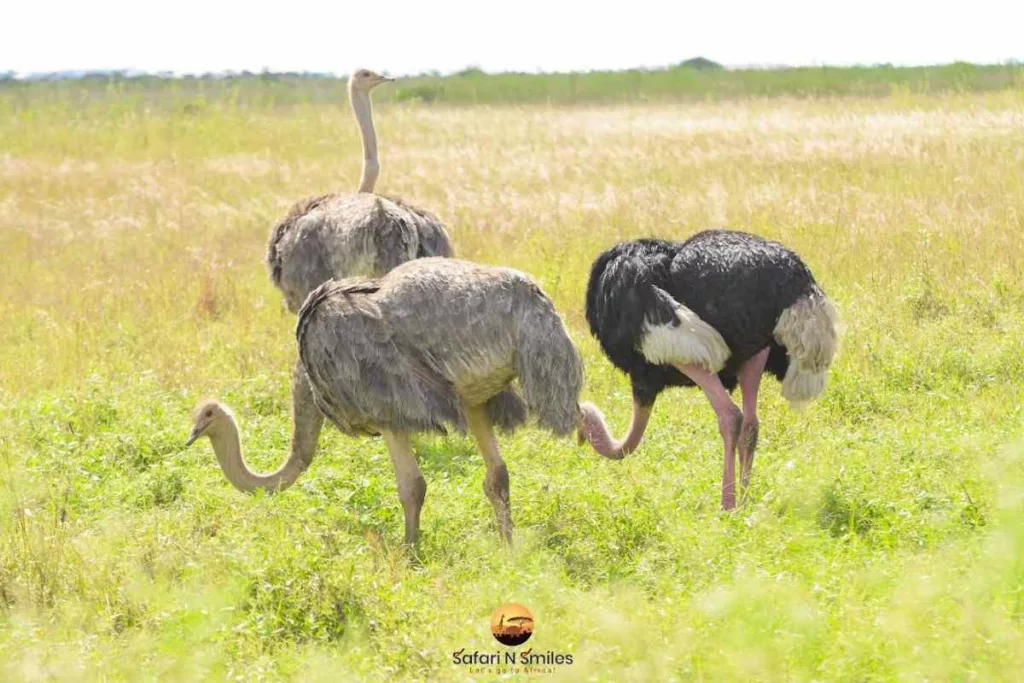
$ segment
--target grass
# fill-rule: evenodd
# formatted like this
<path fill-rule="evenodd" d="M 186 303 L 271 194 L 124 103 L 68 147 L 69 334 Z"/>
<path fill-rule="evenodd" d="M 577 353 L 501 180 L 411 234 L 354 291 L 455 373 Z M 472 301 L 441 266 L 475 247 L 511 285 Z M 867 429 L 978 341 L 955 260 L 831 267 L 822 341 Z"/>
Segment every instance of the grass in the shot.
<path fill-rule="evenodd" d="M 191 405 L 206 394 L 222 398 L 236 409 L 249 462 L 268 470 L 283 458 L 289 439 L 288 373 L 294 358 L 293 324 L 261 263 L 269 227 L 293 201 L 309 193 L 355 187 L 360 162 L 354 126 L 343 107 L 313 103 L 291 106 L 217 100 L 202 108 L 146 107 L 105 94 L 77 108 L 69 98 L 9 99 L 0 122 L 0 316 L 0 678 L 5 680 L 264 679 L 480 679 L 451 661 L 454 650 L 498 651 L 486 625 L 501 601 L 523 602 L 537 617 L 533 648 L 574 654 L 554 678 L 605 680 L 1014 680 L 1024 668 L 1024 464 L 1019 446 L 1024 398 L 1024 122 L 1020 89 L 984 93 L 894 93 L 885 97 L 739 99 L 719 102 L 454 107 L 384 104 L 377 109 L 383 156 L 382 188 L 445 216 L 463 257 L 529 270 L 553 297 L 587 361 L 587 390 L 621 431 L 629 417 L 629 389 L 586 333 L 581 304 L 589 262 L 604 246 L 643 234 L 681 238 L 706 225 L 728 224 L 778 239 L 798 249 L 842 311 L 846 335 L 825 396 L 803 415 L 788 411 L 773 381 L 764 388 L 762 435 L 750 503 L 732 515 L 718 512 L 719 436 L 709 408 L 696 392 L 677 390 L 662 397 L 643 448 L 619 464 L 530 429 L 501 440 L 511 474 L 517 547 L 504 553 L 482 488 L 483 464 L 461 436 L 416 440 L 429 489 L 418 558 L 400 552 L 401 513 L 388 456 L 379 440 L 355 440 L 326 429 L 316 461 L 296 486 L 278 497 L 240 495 L 225 482 L 205 441 L 183 451 Z"/>
<path fill-rule="evenodd" d="M 940 94 L 1012 90 L 1024 88 L 1024 63 L 982 65 L 959 62 L 942 65 L 911 67 L 884 65 L 849 67 L 782 67 L 770 69 L 748 69 L 696 68 L 686 62 L 667 68 L 534 74 L 513 72 L 489 74 L 473 67 L 447 76 L 428 74 L 404 78 L 375 94 L 375 100 L 448 104 L 515 104 L 536 103 L 562 104 L 663 101 L 714 101 L 756 97 L 829 97 L 842 96 L 883 97 L 895 94 Z M 16 81 L 0 73 L 0 89 L 17 109 L 36 110 L 40 102 L 62 103 L 73 111 L 90 102 L 98 102 L 107 109 L 116 95 L 118 107 L 179 108 L 194 113 L 212 104 L 222 102 L 259 108 L 334 103 L 345 99 L 346 81 L 325 75 L 311 74 L 241 73 L 174 78 L 153 75 L 93 74 L 80 79 Z"/>

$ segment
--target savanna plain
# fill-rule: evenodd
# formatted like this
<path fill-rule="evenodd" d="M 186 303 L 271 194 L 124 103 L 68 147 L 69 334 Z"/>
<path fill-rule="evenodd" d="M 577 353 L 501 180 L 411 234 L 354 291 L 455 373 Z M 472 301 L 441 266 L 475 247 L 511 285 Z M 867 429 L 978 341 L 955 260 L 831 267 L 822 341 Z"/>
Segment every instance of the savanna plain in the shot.
<path fill-rule="evenodd" d="M 294 487 L 276 496 L 244 496 L 227 483 L 206 440 L 184 449 L 194 403 L 215 396 L 235 408 L 249 464 L 267 471 L 284 459 L 290 439 L 290 370 L 296 356 L 294 323 L 262 264 L 269 230 L 295 199 L 356 186 L 360 160 L 357 130 L 345 101 L 273 105 L 215 97 L 199 105 L 68 94 L 10 99 L 0 110 L 0 680 L 480 679 L 451 660 L 455 650 L 503 651 L 488 632 L 489 613 L 503 601 L 521 602 L 535 614 L 534 650 L 574 654 L 549 678 L 603 680 L 1017 680 L 1024 668 L 1024 464 L 1018 442 L 1024 422 L 1024 90 L 1011 87 L 989 92 L 893 93 L 883 96 L 737 98 L 724 101 L 477 105 L 383 101 L 375 110 L 383 165 L 378 189 L 434 211 L 448 223 L 460 257 L 529 271 L 554 299 L 586 361 L 586 393 L 623 432 L 632 406 L 628 384 L 602 356 L 583 319 L 583 294 L 591 259 L 616 241 L 650 235 L 680 240 L 706 226 L 730 226 L 782 241 L 800 253 L 842 313 L 843 341 L 824 396 L 802 414 L 789 411 L 774 380 L 764 383 L 760 446 L 747 502 L 732 514 L 719 511 L 720 440 L 710 407 L 694 389 L 663 394 L 642 448 L 621 462 L 604 461 L 587 448 L 530 428 L 500 440 L 510 473 L 516 547 L 503 550 L 482 485 L 483 466 L 470 441 L 458 433 L 415 440 L 428 488 L 419 551 L 401 549 L 402 516 L 389 457 L 380 439 L 351 439 L 327 427 L 313 465 Z"/>

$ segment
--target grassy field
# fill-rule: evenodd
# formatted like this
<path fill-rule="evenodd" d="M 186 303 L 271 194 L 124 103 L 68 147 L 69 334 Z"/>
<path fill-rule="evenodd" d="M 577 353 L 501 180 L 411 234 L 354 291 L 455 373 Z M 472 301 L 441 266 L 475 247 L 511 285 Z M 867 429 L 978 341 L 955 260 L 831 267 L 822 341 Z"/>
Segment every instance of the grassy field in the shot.
<path fill-rule="evenodd" d="M 719 512 L 720 442 L 712 412 L 698 392 L 678 390 L 663 395 L 643 448 L 619 464 L 531 429 L 501 440 L 511 476 L 517 547 L 504 553 L 482 488 L 483 466 L 467 438 L 421 437 L 416 443 L 429 488 L 419 555 L 409 559 L 401 552 L 401 510 L 384 444 L 325 430 L 317 460 L 296 486 L 277 497 L 239 495 L 224 479 L 206 441 L 183 451 L 191 405 L 204 396 L 220 397 L 236 409 L 249 463 L 268 470 L 283 459 L 289 441 L 289 370 L 295 358 L 293 323 L 262 264 L 267 231 L 292 202 L 306 194 L 356 187 L 359 163 L 357 134 L 347 107 L 328 103 L 273 106 L 219 99 L 200 107 L 147 107 L 102 94 L 88 103 L 62 96 L 7 99 L 0 120 L 0 578 L 0 680 L 303 679 L 481 679 L 451 661 L 454 650 L 497 652 L 487 621 L 499 602 L 520 601 L 536 616 L 535 650 L 574 654 L 551 678 L 606 680 L 1014 680 L 1024 668 L 1024 460 L 1015 443 L 1024 427 L 1024 93 L 1019 88 L 983 93 L 893 93 L 884 97 L 738 99 L 716 102 L 452 107 L 386 103 L 377 108 L 383 163 L 380 187 L 444 216 L 463 257 L 521 268 L 535 275 L 555 300 L 586 359 L 588 398 L 600 404 L 620 432 L 629 416 L 629 389 L 587 334 L 581 308 L 588 265 L 601 248 L 643 234 L 682 238 L 709 224 L 741 227 L 782 241 L 800 251 L 843 314 L 845 338 L 824 399 L 799 416 L 787 410 L 775 382 L 766 383 L 751 501 L 732 515 Z"/>
<path fill-rule="evenodd" d="M 486 73 L 473 67 L 450 75 L 429 74 L 407 77 L 373 95 L 377 101 L 465 104 L 551 103 L 556 104 L 685 101 L 712 101 L 756 97 L 829 97 L 840 96 L 883 97 L 895 94 L 939 94 L 1000 91 L 1024 88 L 1024 63 L 979 65 L 961 62 L 935 66 L 899 67 L 888 65 L 853 67 L 809 67 L 762 69 L 695 68 L 690 61 L 666 68 L 560 73 Z M 107 112 L 116 96 L 116 107 L 186 108 L 194 112 L 218 103 L 264 108 L 284 106 L 332 104 L 345 97 L 345 80 L 318 74 L 256 74 L 245 72 L 180 78 L 145 75 L 122 77 L 99 73 L 79 79 L 20 81 L 0 75 L 0 91 L 14 108 L 35 111 L 42 102 L 50 106 L 57 102 L 78 111 L 84 103 L 99 102 Z"/>

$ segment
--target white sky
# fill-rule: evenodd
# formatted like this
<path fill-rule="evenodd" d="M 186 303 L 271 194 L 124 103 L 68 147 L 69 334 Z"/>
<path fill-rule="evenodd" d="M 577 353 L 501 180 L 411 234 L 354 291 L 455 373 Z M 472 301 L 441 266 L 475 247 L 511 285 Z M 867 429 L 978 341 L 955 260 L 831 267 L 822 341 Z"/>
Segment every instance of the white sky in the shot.
<path fill-rule="evenodd" d="M 668 65 L 699 54 L 729 65 L 803 65 L 871 63 L 924 64 L 959 60 L 991 63 L 1024 58 L 1024 0 L 841 0 L 703 0 L 698 2 L 635 0 L 614 3 L 544 0 L 381 0 L 318 2 L 298 0 L 271 3 L 260 0 L 148 2 L 144 0 L 10 0 L 0 12 L 0 71 L 32 72 L 120 68 L 187 73 L 228 70 L 323 71 L 343 74 L 360 65 L 399 75 L 437 69 L 444 73 L 477 64 L 486 70 L 550 71 Z"/>

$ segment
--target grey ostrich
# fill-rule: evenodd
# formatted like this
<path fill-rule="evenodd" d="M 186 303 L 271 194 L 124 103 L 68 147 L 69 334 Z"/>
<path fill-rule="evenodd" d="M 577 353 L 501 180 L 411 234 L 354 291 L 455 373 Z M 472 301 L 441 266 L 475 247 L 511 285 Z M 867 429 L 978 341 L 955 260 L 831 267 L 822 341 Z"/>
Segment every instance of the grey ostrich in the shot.
<path fill-rule="evenodd" d="M 551 301 L 530 277 L 513 269 L 485 266 L 454 259 L 428 258 L 406 262 L 381 278 L 334 280 L 312 291 L 300 312 L 297 333 L 301 362 L 309 377 L 316 405 L 346 434 L 382 434 L 391 454 L 405 517 L 405 543 L 416 543 L 426 486 L 411 447 L 410 434 L 427 431 L 445 432 L 447 425 L 472 434 L 486 465 L 484 491 L 494 508 L 501 535 L 510 544 L 512 529 L 508 471 L 497 446 L 493 426 L 510 431 L 524 423 L 529 412 L 541 426 L 559 436 L 571 433 L 579 418 L 578 398 L 582 387 L 582 361 Z M 522 395 L 510 384 L 518 378 Z"/>
<path fill-rule="evenodd" d="M 375 277 L 408 260 L 428 256 L 453 256 L 453 249 L 444 225 L 432 214 L 396 199 L 373 194 L 379 171 L 377 141 L 373 123 L 370 93 L 377 85 L 394 80 L 365 69 L 358 69 L 350 75 L 348 88 L 351 105 L 359 126 L 363 145 L 363 164 L 360 182 L 357 193 L 329 194 L 307 198 L 295 204 L 288 213 L 273 229 L 268 246 L 267 260 L 273 282 L 282 292 L 290 311 L 296 314 L 311 290 L 331 278 L 358 276 Z"/>
<path fill-rule="evenodd" d="M 454 259 L 428 258 L 406 262 L 379 279 L 354 278 L 328 281 L 311 293 L 301 310 L 297 330 L 301 362 L 309 378 L 316 405 L 347 435 L 384 435 L 397 476 L 399 496 L 405 512 L 405 543 L 416 543 L 426 486 L 411 448 L 410 435 L 415 432 L 445 430 L 447 426 L 470 431 L 487 465 L 483 490 L 493 506 L 503 539 L 511 543 L 511 519 L 508 471 L 498 449 L 492 426 L 510 431 L 523 424 L 532 412 L 540 426 L 560 436 L 570 433 L 580 420 L 578 398 L 582 384 L 582 361 L 551 301 L 529 276 L 511 269 L 485 266 Z M 283 489 L 303 473 L 306 463 L 296 456 L 295 444 L 290 458 L 279 471 L 261 476 L 250 471 L 242 458 L 238 427 L 229 408 L 210 400 L 198 407 L 188 445 L 203 435 L 210 438 L 225 477 L 241 491 Z M 510 383 L 518 377 L 522 396 Z"/>
<path fill-rule="evenodd" d="M 267 260 L 273 283 L 283 293 L 289 311 L 297 313 L 306 297 L 315 287 L 332 278 L 381 275 L 404 261 L 426 256 L 452 256 L 453 249 L 444 226 L 434 215 L 394 199 L 372 194 L 379 172 L 376 135 L 373 127 L 370 93 L 377 85 L 394 80 L 360 68 L 351 74 L 348 84 L 350 102 L 361 132 L 364 155 L 359 191 L 353 194 L 330 194 L 308 198 L 297 203 L 273 229 L 268 246 Z M 292 380 L 294 430 L 290 457 L 280 471 L 302 472 L 312 461 L 324 419 L 313 403 L 305 373 L 297 362 Z M 288 487 L 294 478 L 272 478 L 265 480 L 255 480 L 241 490 L 261 488 L 273 491 Z"/>

